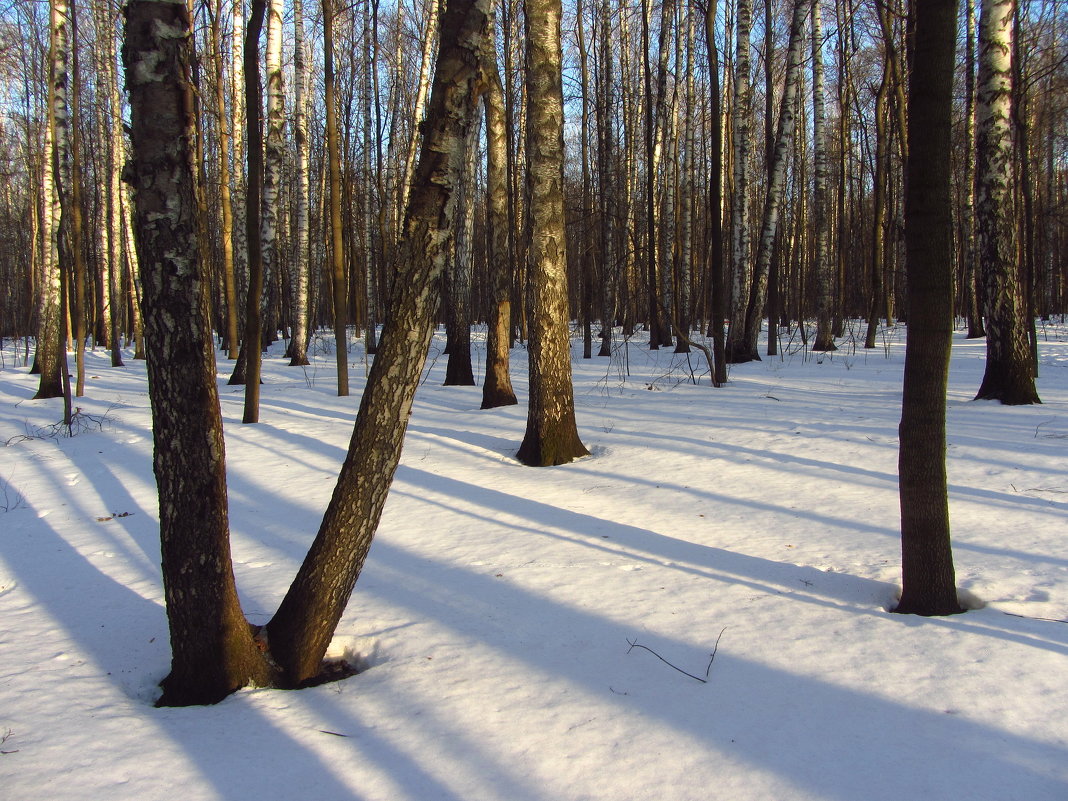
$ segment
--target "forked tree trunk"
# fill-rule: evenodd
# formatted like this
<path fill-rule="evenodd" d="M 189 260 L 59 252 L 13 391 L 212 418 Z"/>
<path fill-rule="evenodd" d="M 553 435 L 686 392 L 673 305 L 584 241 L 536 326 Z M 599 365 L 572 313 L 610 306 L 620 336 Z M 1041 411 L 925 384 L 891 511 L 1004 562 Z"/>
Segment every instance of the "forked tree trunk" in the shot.
<path fill-rule="evenodd" d="M 183 705 L 214 702 L 244 684 L 300 686 L 318 674 L 328 644 L 364 562 L 399 458 L 408 415 L 426 356 L 437 297 L 436 287 L 447 251 L 463 146 L 478 100 L 480 54 L 486 30 L 488 0 L 453 0 L 445 10 L 442 41 L 424 144 L 407 218 L 395 303 L 384 342 L 369 375 L 346 460 L 316 540 L 274 619 L 255 638 L 241 612 L 234 583 L 228 543 L 221 420 L 215 385 L 204 266 L 195 247 L 194 178 L 191 150 L 192 101 L 188 75 L 191 23 L 183 1 L 134 0 L 127 6 L 127 35 L 124 58 L 132 108 L 138 242 L 144 258 L 146 320 L 152 345 L 149 365 L 163 549 L 163 568 L 174 659 L 160 704 Z"/>
<path fill-rule="evenodd" d="M 577 435 L 570 354 L 563 183 L 563 109 L 560 0 L 526 0 L 527 149 L 527 185 L 529 201 L 529 247 L 527 264 L 533 289 L 531 298 L 529 364 L 530 384 L 526 432 L 516 457 L 527 466 L 561 465 L 589 453 Z"/>
<path fill-rule="evenodd" d="M 908 283 L 908 321 L 899 456 L 903 592 L 896 612 L 925 615 L 945 615 L 962 611 L 956 597 L 947 497 L 945 407 L 953 318 L 951 155 L 952 96 L 957 0 L 926 0 L 916 5 L 915 40 L 908 99 L 908 151 L 905 208 L 906 263 Z"/>
<path fill-rule="evenodd" d="M 1013 0 L 982 0 L 979 27 L 979 69 L 977 99 L 977 188 L 976 207 L 980 268 L 982 276 L 987 339 L 986 370 L 976 398 L 997 400 L 1014 405 L 1040 403 L 1034 381 L 1028 338 L 1024 318 L 1026 307 L 1021 289 L 1021 275 L 1016 244 L 1013 199 L 1013 152 L 1011 128 Z"/>

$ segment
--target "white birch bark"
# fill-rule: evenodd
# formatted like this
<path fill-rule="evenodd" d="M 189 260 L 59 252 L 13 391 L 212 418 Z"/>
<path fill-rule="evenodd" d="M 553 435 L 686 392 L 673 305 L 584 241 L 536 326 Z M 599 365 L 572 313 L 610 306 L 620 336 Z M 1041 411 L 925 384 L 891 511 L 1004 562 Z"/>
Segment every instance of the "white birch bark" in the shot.
<path fill-rule="evenodd" d="M 1013 198 L 1013 151 L 1011 109 L 1014 0 L 982 0 L 979 24 L 979 68 L 976 103 L 976 212 L 980 266 L 983 281 L 987 339 L 986 371 L 976 398 L 995 399 L 1007 404 L 1027 404 L 1040 402 L 1034 384 L 1027 336 L 1023 318 L 1024 310 L 1015 233 Z"/>
<path fill-rule="evenodd" d="M 430 82 L 430 68 L 433 58 L 438 35 L 438 0 L 426 0 L 426 22 L 423 32 L 423 46 L 415 102 L 412 109 L 412 122 L 404 167 L 400 180 L 400 190 L 398 208 L 398 213 L 403 214 L 407 206 L 411 182 L 420 140 L 419 128 L 424 118 Z"/>
<path fill-rule="evenodd" d="M 267 35 L 265 51 L 265 77 L 267 89 L 267 107 L 264 158 L 264 170 L 261 223 L 261 237 L 263 253 L 263 293 L 260 300 L 262 324 L 269 323 L 266 306 L 273 273 L 277 268 L 277 249 L 279 214 L 279 194 L 284 155 L 284 94 L 281 56 L 282 48 L 282 0 L 269 0 L 267 7 Z"/>
<path fill-rule="evenodd" d="M 787 152 L 793 141 L 796 122 L 796 100 L 801 71 L 803 34 L 811 0 L 794 0 L 787 59 L 786 75 L 777 126 L 775 146 L 772 154 L 760 236 L 746 320 L 744 340 L 735 343 L 730 357 L 736 361 L 759 360 L 757 346 L 766 296 L 768 275 L 779 218 L 783 192 L 786 182 Z"/>
<path fill-rule="evenodd" d="M 307 48 L 305 42 L 303 0 L 293 0 L 294 30 L 294 134 L 296 148 L 295 249 L 294 267 L 291 271 L 291 321 L 290 366 L 307 365 L 308 294 L 309 290 L 309 214 L 310 182 L 309 173 L 308 102 L 310 75 Z"/>

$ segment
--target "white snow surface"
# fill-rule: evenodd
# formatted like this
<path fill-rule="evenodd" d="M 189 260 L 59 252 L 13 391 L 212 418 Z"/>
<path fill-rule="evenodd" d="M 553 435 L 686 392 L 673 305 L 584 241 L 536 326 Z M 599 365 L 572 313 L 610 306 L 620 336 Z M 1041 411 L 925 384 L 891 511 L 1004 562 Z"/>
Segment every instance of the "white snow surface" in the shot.
<path fill-rule="evenodd" d="M 215 707 L 153 708 L 170 660 L 160 578 L 157 505 L 145 365 L 125 353 L 126 367 L 113 369 L 103 349 L 88 353 L 86 395 L 75 400 L 90 428 L 72 437 L 47 436 L 62 414 L 61 400 L 33 401 L 38 381 L 5 341 L 0 379 L 0 550 L 0 796 L 7 801 L 108 801 L 354 799 L 377 801 L 879 800 L 1064 801 L 1068 794 L 1068 326 L 1042 324 L 1040 406 L 1014 407 L 972 400 L 982 375 L 986 343 L 955 338 L 948 401 L 948 472 L 958 586 L 972 611 L 941 620 L 891 614 L 900 583 L 897 441 L 905 328 L 886 329 L 873 352 L 858 348 L 859 326 L 833 354 L 815 355 L 784 341 L 785 355 L 731 368 L 729 385 L 712 389 L 701 353 L 685 357 L 617 337 L 613 358 L 573 359 L 578 422 L 591 457 L 556 468 L 527 468 L 514 461 L 526 415 L 526 351 L 512 349 L 512 374 L 521 405 L 481 412 L 481 387 L 444 387 L 443 332 L 436 335 L 397 474 L 375 542 L 331 647 L 365 667 L 357 677 L 301 691 L 243 689 Z M 289 367 L 279 342 L 265 359 L 260 424 L 241 425 L 243 390 L 225 384 L 232 366 L 219 354 L 234 563 L 245 612 L 254 623 L 269 620 L 318 528 L 350 436 L 367 362 L 360 343 L 350 345 L 352 395 L 338 399 L 331 341 L 319 336 L 308 368 Z M 475 337 L 476 374 L 485 364 L 485 338 Z"/>

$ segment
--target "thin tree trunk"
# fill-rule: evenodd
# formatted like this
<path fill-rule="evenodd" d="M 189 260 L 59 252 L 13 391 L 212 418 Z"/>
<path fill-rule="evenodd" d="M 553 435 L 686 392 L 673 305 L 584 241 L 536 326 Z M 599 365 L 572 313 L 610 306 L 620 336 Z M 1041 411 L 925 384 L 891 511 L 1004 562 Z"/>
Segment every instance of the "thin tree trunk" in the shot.
<path fill-rule="evenodd" d="M 811 21 L 813 120 L 813 170 L 814 174 L 813 203 L 814 230 L 817 320 L 816 336 L 811 347 L 813 351 L 825 352 L 837 350 L 832 332 L 833 274 L 828 245 L 829 209 L 824 76 L 822 12 L 821 0 L 812 0 L 810 17 Z"/>
<path fill-rule="evenodd" d="M 497 66 L 495 48 L 486 46 L 482 65 L 486 76 L 485 109 L 487 153 L 487 219 L 489 250 L 487 262 L 492 292 L 487 339 L 486 375 L 483 388 L 482 409 L 518 404 L 511 384 L 509 368 L 509 346 L 511 339 L 511 294 L 512 274 L 509 243 L 510 232 L 507 165 L 508 133 L 505 123 L 504 91 Z M 492 16 L 487 28 L 494 30 Z M 491 35 L 487 44 L 493 44 Z"/>
<path fill-rule="evenodd" d="M 347 324 L 348 316 L 347 283 L 345 266 L 341 206 L 341 175 L 337 120 L 336 82 L 334 68 L 334 0 L 322 0 L 324 30 L 323 37 L 327 160 L 329 172 L 329 209 L 331 250 L 333 314 L 338 390 L 338 396 L 347 396 L 349 392 L 348 379 Z"/>
<path fill-rule="evenodd" d="M 801 55 L 804 25 L 811 0 L 794 0 L 785 81 L 778 120 L 775 149 L 770 167 L 760 237 L 754 270 L 753 285 L 749 300 L 744 338 L 728 356 L 734 361 L 759 360 L 757 345 L 761 324 L 769 271 L 777 231 L 783 191 L 786 181 L 787 150 L 793 140 L 796 117 L 797 90 L 800 79 Z"/>
<path fill-rule="evenodd" d="M 733 361 L 739 355 L 744 335 L 745 314 L 749 295 L 750 277 L 749 259 L 750 243 L 746 210 L 748 193 L 748 165 L 751 134 L 749 110 L 751 93 L 750 78 L 750 37 L 752 22 L 752 0 L 738 0 L 736 15 L 736 44 L 734 81 L 731 117 L 731 137 L 733 148 L 733 192 L 731 210 L 731 292 L 729 301 L 730 319 L 726 345 L 727 359 Z"/>
<path fill-rule="evenodd" d="M 308 116 L 310 73 L 304 33 L 303 0 L 293 0 L 294 26 L 294 77 L 295 99 L 294 136 L 296 151 L 295 243 L 295 258 L 291 281 L 292 312 L 291 319 L 290 366 L 307 365 L 309 269 L 309 214 L 310 196 Z"/>

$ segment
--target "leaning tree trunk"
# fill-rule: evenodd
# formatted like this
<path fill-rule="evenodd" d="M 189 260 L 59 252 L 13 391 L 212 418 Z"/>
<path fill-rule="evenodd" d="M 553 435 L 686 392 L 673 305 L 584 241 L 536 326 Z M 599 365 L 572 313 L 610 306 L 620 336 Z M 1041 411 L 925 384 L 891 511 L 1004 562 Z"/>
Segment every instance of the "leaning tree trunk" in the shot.
<path fill-rule="evenodd" d="M 133 150 L 130 173 L 135 192 L 135 228 L 141 267 L 150 395 L 153 416 L 154 468 L 159 489 L 163 577 L 172 647 L 172 670 L 164 682 L 160 705 L 212 704 L 243 685 L 273 683 L 273 672 L 254 641 L 238 602 L 229 546 L 223 436 L 210 335 L 207 265 L 201 263 L 197 247 L 193 157 L 194 125 L 192 88 L 187 75 L 192 53 L 191 21 L 184 0 L 132 0 L 126 7 L 126 36 L 123 55 L 132 114 L 131 135 Z"/>
<path fill-rule="evenodd" d="M 952 99 L 957 0 L 926 0 L 916 5 L 915 40 L 908 99 L 908 149 L 905 209 L 906 262 L 908 285 L 908 321 L 899 454 L 903 592 L 896 612 L 925 615 L 945 615 L 962 611 L 957 600 L 950 534 L 947 491 L 945 409 L 953 316 L 951 154 Z"/>
<path fill-rule="evenodd" d="M 313 545 L 274 618 L 267 625 L 271 653 L 293 685 L 314 678 L 366 558 L 399 459 L 409 414 L 429 345 L 439 292 L 435 290 L 448 254 L 456 202 L 456 181 L 462 166 L 465 140 L 474 121 L 481 81 L 480 62 L 491 0 L 449 0 L 441 20 L 442 37 L 419 164 L 413 181 L 390 315 L 361 402 L 349 448 L 333 495 Z"/>
<path fill-rule="evenodd" d="M 531 286 L 529 365 L 530 385 L 526 431 L 516 458 L 530 466 L 558 465 L 589 454 L 578 435 L 575 413 L 570 354 L 563 183 L 563 109 L 560 0 L 526 0 L 527 153 L 527 179 L 529 227 L 528 269 Z"/>
<path fill-rule="evenodd" d="M 980 267 L 983 279 L 987 340 L 986 370 L 976 399 L 996 399 L 1005 404 L 1025 404 L 1040 403 L 1034 382 L 1028 338 L 1024 318 L 1025 311 L 1016 243 L 1012 188 L 1012 131 L 1011 124 L 1013 0 L 982 0 L 980 20 L 979 69 L 977 99 L 977 189 L 976 206 Z"/>

